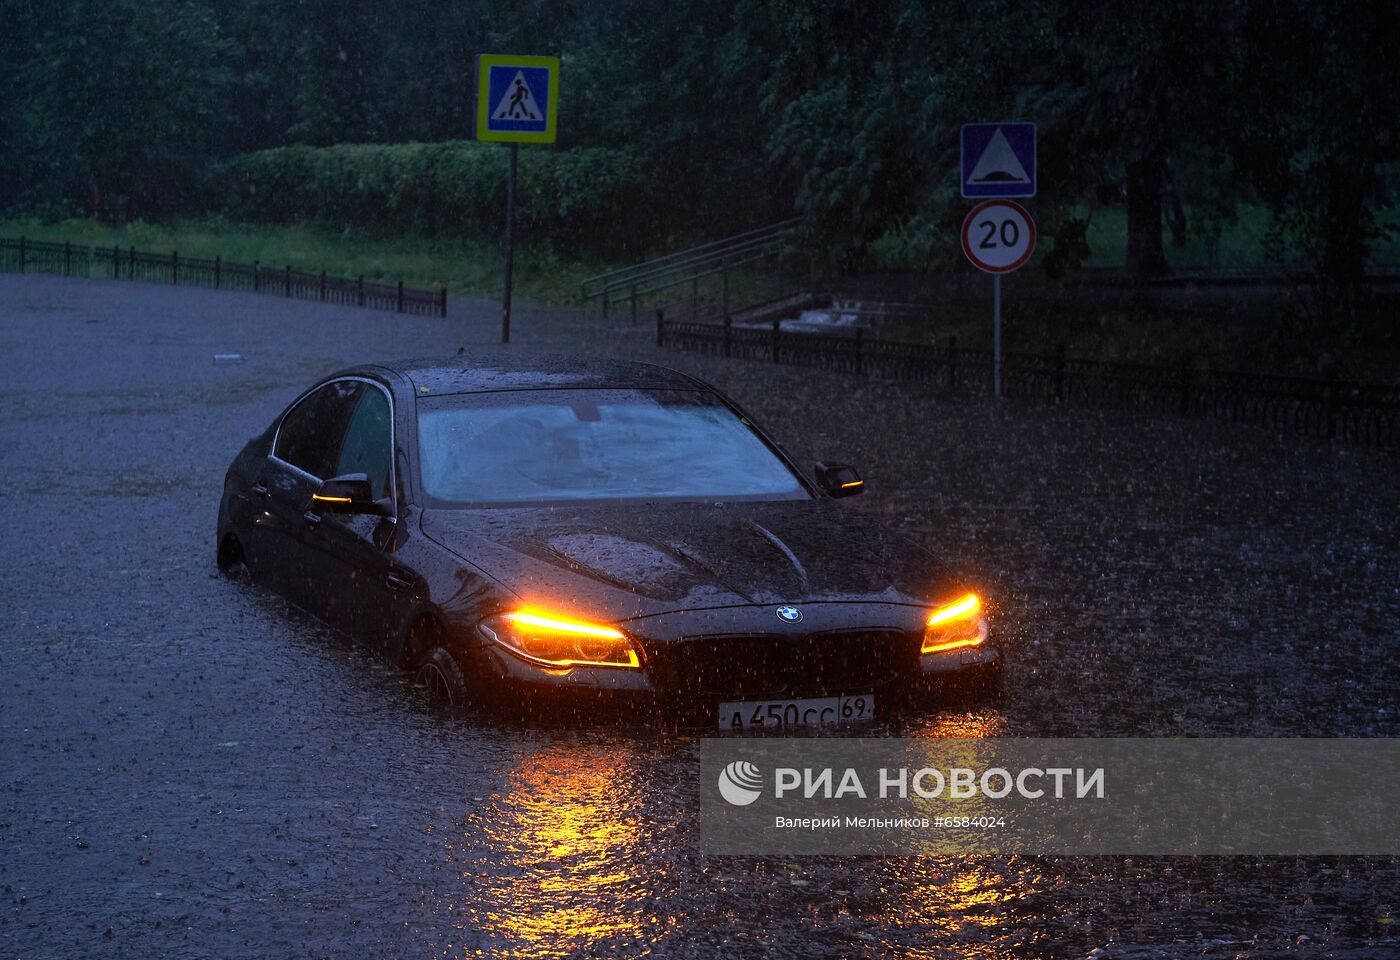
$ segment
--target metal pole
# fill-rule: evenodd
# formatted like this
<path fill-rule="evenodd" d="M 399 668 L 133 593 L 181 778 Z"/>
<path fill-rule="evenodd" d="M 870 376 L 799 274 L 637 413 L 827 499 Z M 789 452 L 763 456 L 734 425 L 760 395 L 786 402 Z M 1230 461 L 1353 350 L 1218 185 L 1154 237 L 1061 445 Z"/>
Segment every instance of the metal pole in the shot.
<path fill-rule="evenodd" d="M 502 323 L 502 343 L 510 343 L 510 331 L 513 263 L 513 230 L 514 200 L 517 172 L 518 144 L 511 142 L 510 153 L 509 174 L 507 183 L 505 233 L 505 270 Z"/>
<path fill-rule="evenodd" d="M 992 275 L 994 280 L 994 395 L 997 400 L 1002 397 L 1001 377 L 1002 369 L 1001 329 L 1001 275 L 997 273 Z"/>

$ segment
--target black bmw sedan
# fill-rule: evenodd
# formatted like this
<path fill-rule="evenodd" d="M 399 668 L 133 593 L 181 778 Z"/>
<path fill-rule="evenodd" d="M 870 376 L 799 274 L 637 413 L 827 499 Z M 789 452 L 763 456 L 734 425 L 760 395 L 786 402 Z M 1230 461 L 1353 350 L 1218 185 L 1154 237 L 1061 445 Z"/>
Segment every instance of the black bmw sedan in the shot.
<path fill-rule="evenodd" d="M 363 637 L 448 703 L 482 700 L 576 710 L 624 702 L 725 730 L 865 721 L 921 702 L 955 684 L 985 695 L 1000 691 L 1002 665 L 982 600 L 925 552 L 838 503 L 865 486 L 853 467 L 819 462 L 809 475 L 727 397 L 698 379 L 659 366 L 626 362 L 519 360 L 480 365 L 446 361 L 407 362 L 350 368 L 312 386 L 241 450 L 227 471 L 217 524 L 217 563 L 225 573 L 265 584 L 331 625 Z"/>

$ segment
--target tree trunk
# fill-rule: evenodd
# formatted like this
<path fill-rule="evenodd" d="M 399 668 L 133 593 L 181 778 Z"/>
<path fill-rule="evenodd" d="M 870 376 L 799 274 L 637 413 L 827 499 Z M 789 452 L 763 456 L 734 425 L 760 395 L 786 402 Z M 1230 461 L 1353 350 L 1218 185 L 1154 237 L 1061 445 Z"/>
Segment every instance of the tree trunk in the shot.
<path fill-rule="evenodd" d="M 1128 274 L 1135 277 L 1143 277 L 1161 275 L 1169 272 L 1162 243 L 1162 228 L 1164 159 L 1160 150 L 1154 150 L 1143 157 L 1127 165 L 1127 246 L 1125 268 Z"/>
<path fill-rule="evenodd" d="M 1323 227 L 1322 272 L 1328 281 L 1350 287 L 1359 285 L 1363 278 L 1368 251 L 1367 234 L 1368 228 L 1363 184 L 1369 181 L 1373 171 L 1351 166 L 1328 164 L 1325 169 L 1326 183 L 1326 207 Z"/>
<path fill-rule="evenodd" d="M 1169 165 L 1164 165 L 1164 184 L 1166 195 L 1167 226 L 1171 235 L 1173 249 L 1182 249 L 1186 246 L 1188 222 L 1179 191 L 1177 188 Z"/>

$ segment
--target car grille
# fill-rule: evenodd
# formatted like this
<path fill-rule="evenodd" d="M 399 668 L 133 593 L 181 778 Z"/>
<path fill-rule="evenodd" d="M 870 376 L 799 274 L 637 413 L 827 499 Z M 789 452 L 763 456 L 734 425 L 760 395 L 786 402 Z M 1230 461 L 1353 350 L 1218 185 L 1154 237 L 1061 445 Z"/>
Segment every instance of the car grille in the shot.
<path fill-rule="evenodd" d="M 685 638 L 667 647 L 662 653 L 666 686 L 680 693 L 736 698 L 817 696 L 872 692 L 901 677 L 917 671 L 918 640 L 900 631 L 834 632 L 808 636 L 746 635 Z"/>

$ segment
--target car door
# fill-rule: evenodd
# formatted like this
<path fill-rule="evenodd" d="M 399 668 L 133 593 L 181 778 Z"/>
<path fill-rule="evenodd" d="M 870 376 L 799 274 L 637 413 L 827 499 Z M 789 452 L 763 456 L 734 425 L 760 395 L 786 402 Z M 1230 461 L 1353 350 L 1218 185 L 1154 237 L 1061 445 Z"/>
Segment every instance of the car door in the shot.
<path fill-rule="evenodd" d="M 324 520 L 321 514 L 311 508 L 311 497 L 323 480 L 333 476 L 342 436 L 366 385 L 360 380 L 340 379 L 319 386 L 292 405 L 282 419 L 253 491 L 264 503 L 253 546 L 259 577 L 316 616 L 325 617 L 332 604 L 320 588 L 324 579 L 314 567 L 323 557 L 313 541 L 316 527 Z"/>
<path fill-rule="evenodd" d="M 397 568 L 393 557 L 397 531 L 399 494 L 395 474 L 393 408 L 390 392 L 378 383 L 366 381 L 338 450 L 333 476 L 362 473 L 368 477 L 376 498 L 390 500 L 392 516 L 325 514 L 313 533 L 312 544 L 320 555 L 313 568 L 328 579 L 321 589 L 336 601 L 326 617 L 332 624 L 381 644 L 409 576 Z"/>

